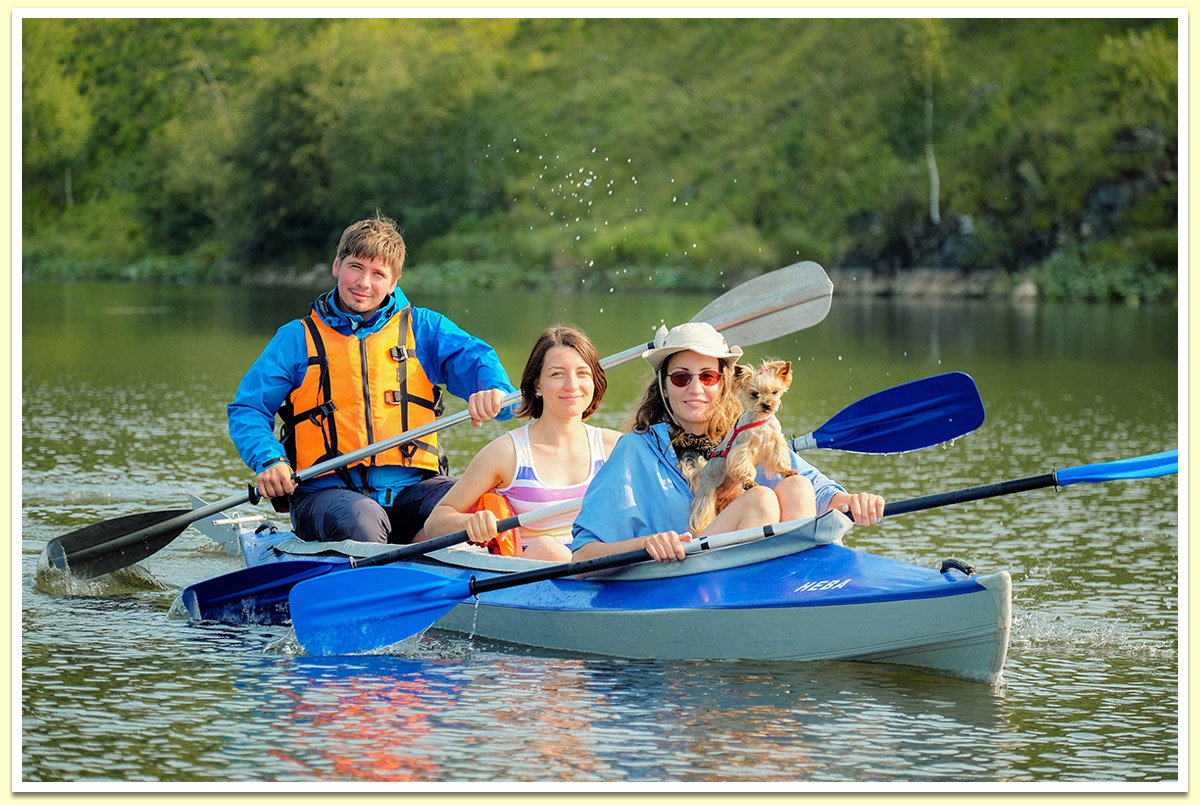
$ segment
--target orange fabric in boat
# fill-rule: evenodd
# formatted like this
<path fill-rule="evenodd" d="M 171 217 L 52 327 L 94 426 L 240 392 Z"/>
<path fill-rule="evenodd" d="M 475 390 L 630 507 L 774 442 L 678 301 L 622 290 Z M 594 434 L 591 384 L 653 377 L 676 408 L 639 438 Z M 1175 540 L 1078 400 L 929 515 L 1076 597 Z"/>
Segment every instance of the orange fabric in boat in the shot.
<path fill-rule="evenodd" d="M 522 550 L 522 540 L 519 526 L 503 532 L 485 546 L 491 553 L 506 556 L 520 557 Z M 491 511 L 499 520 L 514 516 L 514 511 L 506 498 L 494 492 L 486 492 L 467 513 L 473 513 L 483 510 Z"/>

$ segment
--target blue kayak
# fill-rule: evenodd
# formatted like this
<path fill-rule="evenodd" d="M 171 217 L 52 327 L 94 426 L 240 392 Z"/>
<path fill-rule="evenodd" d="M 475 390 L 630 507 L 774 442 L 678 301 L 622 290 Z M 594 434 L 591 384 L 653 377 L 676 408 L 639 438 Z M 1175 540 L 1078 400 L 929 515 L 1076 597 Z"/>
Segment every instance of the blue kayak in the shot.
<path fill-rule="evenodd" d="M 915 666 L 945 675 L 987 682 L 998 680 L 1005 662 L 1011 625 L 1011 578 L 1005 571 L 980 576 L 951 566 L 944 570 L 914 566 L 843 546 L 841 536 L 851 526 L 841 514 L 829 514 L 793 531 L 699 553 L 675 564 L 643 563 L 595 579 L 560 578 L 489 591 L 456 606 L 435 623 L 436 629 L 548 650 L 629 658 L 816 661 L 855 660 Z M 244 529 L 237 536 L 248 567 L 294 562 L 332 563 L 338 572 L 349 567 L 349 556 L 367 556 L 390 547 L 350 543 L 307 543 L 288 532 Z M 429 570 L 449 579 L 468 581 L 524 571 L 549 564 L 491 554 L 462 544 L 394 565 Z"/>

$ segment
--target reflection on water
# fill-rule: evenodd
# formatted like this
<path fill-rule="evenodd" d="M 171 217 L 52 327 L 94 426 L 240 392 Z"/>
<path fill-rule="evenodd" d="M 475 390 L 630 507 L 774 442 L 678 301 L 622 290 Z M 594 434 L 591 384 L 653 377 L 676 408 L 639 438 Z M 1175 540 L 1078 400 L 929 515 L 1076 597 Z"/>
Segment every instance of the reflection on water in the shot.
<path fill-rule="evenodd" d="M 1043 490 L 909 514 L 846 535 L 852 546 L 928 567 L 958 555 L 984 570 L 1009 569 L 1014 579 L 1014 635 L 1004 678 L 996 687 L 953 681 L 898 668 L 840 663 L 644 662 L 539 653 L 431 632 L 383 655 L 320 659 L 297 656 L 288 629 L 191 624 L 168 616 L 178 587 L 238 568 L 238 561 L 190 529 L 159 554 L 125 573 L 79 584 L 37 567 L 46 540 L 70 530 L 129 513 L 187 506 L 192 494 L 212 501 L 242 490 L 250 478 L 228 442 L 223 409 L 242 373 L 278 325 L 307 307 L 309 292 L 105 285 L 26 288 L 22 351 L 21 672 L 21 779 L 29 781 L 719 782 L 1154 782 L 1178 776 L 1179 545 L 1176 477 Z M 1178 446 L 1177 334 L 1174 310 L 959 303 L 926 304 L 836 299 L 830 317 L 815 328 L 747 350 L 747 358 L 791 358 L 799 374 L 781 419 L 788 432 L 807 433 L 857 398 L 890 385 L 948 370 L 966 370 L 977 380 L 988 414 L 983 427 L 953 444 L 903 455 L 810 454 L 811 461 L 853 490 L 870 489 L 895 500 Z M 690 319 L 711 298 L 490 292 L 418 299 L 495 343 L 510 372 L 518 374 L 535 333 L 553 321 L 575 321 L 591 333 L 606 356 L 649 338 L 658 322 Z M 647 374 L 638 364 L 614 369 L 598 423 L 618 428 Z M 445 441 L 457 469 L 505 424 L 447 432 Z M 27 311 L 51 309 L 63 315 L 37 318 Z"/>

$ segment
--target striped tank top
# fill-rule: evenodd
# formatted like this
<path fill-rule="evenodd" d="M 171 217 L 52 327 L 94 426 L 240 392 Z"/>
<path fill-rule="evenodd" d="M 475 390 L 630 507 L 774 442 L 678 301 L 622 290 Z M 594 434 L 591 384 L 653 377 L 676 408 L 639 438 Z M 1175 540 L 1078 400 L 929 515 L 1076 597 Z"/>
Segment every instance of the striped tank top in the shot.
<path fill-rule="evenodd" d="M 516 464 L 512 481 L 508 486 L 496 488 L 496 492 L 506 498 L 516 514 L 521 515 L 553 503 L 582 497 L 593 477 L 606 458 L 602 429 L 585 424 L 583 424 L 588 436 L 591 464 L 589 475 L 583 482 L 564 487 L 546 485 L 539 477 L 533 464 L 533 457 L 528 435 L 529 424 L 508 432 L 516 448 Z M 527 543 L 536 537 L 551 536 L 568 545 L 572 542 L 571 528 L 577 512 L 569 512 L 556 517 L 521 526 L 522 542 Z"/>

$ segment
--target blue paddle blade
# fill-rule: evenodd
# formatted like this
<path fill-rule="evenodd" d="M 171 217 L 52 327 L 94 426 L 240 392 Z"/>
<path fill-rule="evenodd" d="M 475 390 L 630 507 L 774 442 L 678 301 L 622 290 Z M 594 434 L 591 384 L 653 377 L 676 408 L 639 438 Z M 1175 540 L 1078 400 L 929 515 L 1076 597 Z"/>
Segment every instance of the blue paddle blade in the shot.
<path fill-rule="evenodd" d="M 812 434 L 816 447 L 872 454 L 897 453 L 925 448 L 949 441 L 974 431 L 984 422 L 985 412 L 976 384 L 970 376 L 961 372 L 950 372 L 902 384 L 870 395 L 846 407 Z"/>
<path fill-rule="evenodd" d="M 289 599 L 293 628 L 300 644 L 309 655 L 328 655 L 358 653 L 397 643 L 428 628 L 460 602 L 472 595 L 469 581 L 454 580 L 426 570 L 387 566 L 359 569 L 345 573 L 334 573 L 301 582 L 292 588 Z"/>
<path fill-rule="evenodd" d="M 289 619 L 288 596 L 292 587 L 302 581 L 349 567 L 349 562 L 332 562 L 309 560 L 294 560 L 251 567 L 218 576 L 189 586 L 181 592 L 180 601 L 192 619 L 229 623 L 270 625 L 287 623 Z"/>
<path fill-rule="evenodd" d="M 1178 473 L 1178 449 L 1127 459 L 1057 470 L 1055 474 L 1059 487 L 1084 482 L 1091 483 L 1115 480 L 1149 478 Z"/>

